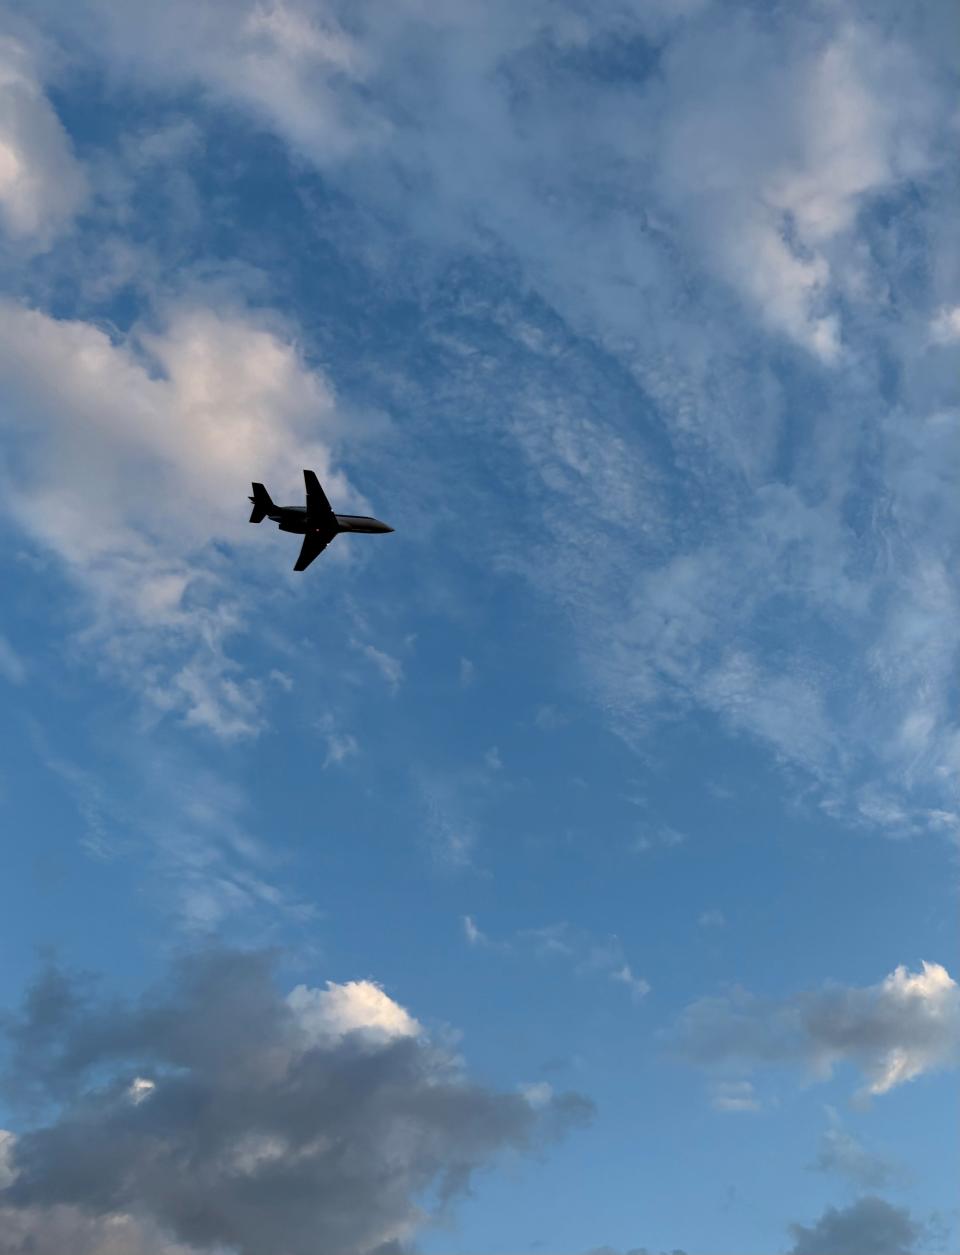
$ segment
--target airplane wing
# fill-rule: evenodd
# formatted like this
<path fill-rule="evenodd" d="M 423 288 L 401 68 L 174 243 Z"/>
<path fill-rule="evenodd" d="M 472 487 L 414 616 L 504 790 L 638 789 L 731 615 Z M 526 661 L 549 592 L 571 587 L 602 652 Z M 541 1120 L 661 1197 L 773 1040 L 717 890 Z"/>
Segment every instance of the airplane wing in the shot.
<path fill-rule="evenodd" d="M 305 535 L 299 556 L 293 569 L 298 572 L 305 570 L 328 545 L 330 537 L 317 530 L 309 530 Z"/>
<path fill-rule="evenodd" d="M 315 473 L 311 469 L 303 471 L 305 484 L 308 519 L 327 522 L 334 520 L 333 511 Z"/>

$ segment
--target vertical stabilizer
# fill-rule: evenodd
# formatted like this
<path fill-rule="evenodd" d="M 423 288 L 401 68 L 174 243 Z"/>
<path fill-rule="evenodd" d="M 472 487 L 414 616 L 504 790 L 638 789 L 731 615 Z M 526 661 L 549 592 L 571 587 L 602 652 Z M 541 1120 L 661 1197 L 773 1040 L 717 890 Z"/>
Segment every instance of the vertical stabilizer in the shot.
<path fill-rule="evenodd" d="M 274 508 L 273 502 L 263 484 L 259 483 L 252 483 L 253 494 L 249 499 L 253 504 L 253 508 L 249 522 L 254 523 L 260 523 Z"/>

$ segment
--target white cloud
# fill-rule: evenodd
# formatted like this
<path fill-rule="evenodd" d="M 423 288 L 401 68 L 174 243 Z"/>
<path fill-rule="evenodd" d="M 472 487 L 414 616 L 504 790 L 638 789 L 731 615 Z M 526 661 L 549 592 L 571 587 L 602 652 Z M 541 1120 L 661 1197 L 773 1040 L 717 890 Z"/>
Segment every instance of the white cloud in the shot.
<path fill-rule="evenodd" d="M 397 694 L 404 677 L 403 665 L 399 660 L 386 652 L 369 643 L 354 642 L 355 647 L 367 658 L 380 673 L 392 693 Z"/>
<path fill-rule="evenodd" d="M 355 756 L 359 753 L 359 743 L 354 735 L 339 729 L 332 715 L 329 714 L 317 720 L 316 726 L 323 736 L 327 747 L 327 752 L 323 765 L 325 769 L 331 766 L 340 766 L 348 759 Z"/>
<path fill-rule="evenodd" d="M 327 755 L 324 761 L 324 766 L 339 765 L 359 753 L 359 746 L 356 738 L 351 733 L 329 733 L 326 738 L 327 742 Z"/>
<path fill-rule="evenodd" d="M 931 337 L 936 344 L 943 345 L 948 345 L 960 342 L 960 305 L 941 309 L 933 320 L 930 327 Z"/>
<path fill-rule="evenodd" d="M 480 946 L 489 944 L 488 938 L 480 929 L 471 916 L 465 915 L 462 920 L 464 933 L 466 939 L 469 945 L 474 946 Z"/>
<path fill-rule="evenodd" d="M 523 1096 L 530 1106 L 536 1109 L 544 1107 L 552 1100 L 554 1093 L 552 1086 L 546 1082 L 536 1082 L 520 1086 L 520 1090 Z"/>
<path fill-rule="evenodd" d="M 85 175 L 73 154 L 71 143 L 45 94 L 29 50 L 11 37 L 0 34 L 0 225 L 21 247 L 44 248 L 72 219 L 86 200 L 87 190 Z"/>
<path fill-rule="evenodd" d="M 714 1084 L 711 1089 L 711 1105 L 715 1111 L 730 1113 L 753 1112 L 760 1111 L 762 1106 L 750 1081 L 721 1081 Z"/>
<path fill-rule="evenodd" d="M 147 1100 L 156 1089 L 156 1082 L 148 1078 L 137 1077 L 130 1083 L 127 1092 L 129 1099 L 134 1105 L 138 1105 L 142 1102 Z"/>
<path fill-rule="evenodd" d="M 338 984 L 328 981 L 325 990 L 298 985 L 286 998 L 310 1040 L 329 1044 L 350 1033 L 357 1033 L 374 1044 L 398 1038 L 419 1036 L 423 1030 L 417 1021 L 374 982 L 363 980 Z"/>
<path fill-rule="evenodd" d="M 176 2 L 140 14 L 115 1 L 98 6 L 95 24 L 66 28 L 107 60 L 113 72 L 174 90 L 198 83 L 210 101 L 246 111 L 364 204 L 376 202 L 436 250 L 475 244 L 477 226 L 521 266 L 524 284 L 555 309 L 571 338 L 587 336 L 637 383 L 653 412 L 651 423 L 607 422 L 592 396 L 582 402 L 536 377 L 490 407 L 525 460 L 535 540 L 508 559 L 569 614 L 595 698 L 634 744 L 656 724 L 659 704 L 705 706 L 815 776 L 842 813 L 856 816 L 859 789 L 883 779 L 909 816 L 954 808 L 943 798 L 960 742 L 948 695 L 957 664 L 950 577 L 957 555 L 942 553 L 942 536 L 956 534 L 955 462 L 948 419 L 949 367 L 930 370 L 930 342 L 950 341 L 957 302 L 948 265 L 927 268 L 912 235 L 942 243 L 950 238 L 941 186 L 953 152 L 954 101 L 943 18 L 876 22 L 856 6 L 804 5 L 769 23 L 747 6 L 733 15 L 714 5 L 646 6 L 584 14 L 573 5 L 530 6 L 446 4 L 440 14 L 409 0 L 340 26 L 322 3 Z M 508 313 L 486 310 L 537 360 L 556 361 L 558 339 L 526 309 Z M 611 83 L 597 69 L 612 41 L 650 41 L 650 71 Z M 830 645 L 813 661 L 795 635 L 792 648 L 769 647 L 769 626 L 803 623 Z M 883 230 L 869 216 L 913 181 L 923 182 L 925 208 L 903 207 Z M 682 468 L 703 526 L 674 517 L 671 468 Z M 891 399 L 877 383 L 889 365 L 900 380 Z M 585 536 L 580 517 L 603 523 Z M 933 270 L 928 293 L 917 275 Z"/>
<path fill-rule="evenodd" d="M 129 677 L 153 705 L 228 738 L 250 734 L 259 726 L 260 685 L 238 669 L 226 653 L 229 636 L 243 627 L 245 608 L 211 544 L 225 540 L 238 551 L 253 541 L 244 513 L 251 477 L 270 483 L 279 494 L 294 492 L 300 467 L 311 464 L 328 479 L 328 450 L 322 439 L 334 422 L 334 399 L 324 379 L 303 364 L 294 345 L 268 324 L 239 309 L 219 314 L 196 304 L 172 307 L 160 329 L 140 328 L 119 342 L 91 323 L 62 321 L 8 301 L 0 303 L 0 386 L 7 448 L 3 468 L 5 510 L 37 545 L 54 553 L 86 596 L 91 620 L 86 639 L 97 646 L 104 664 Z"/>
<path fill-rule="evenodd" d="M 649 982 L 643 978 L 636 976 L 629 964 L 623 963 L 612 970 L 609 974 L 610 980 L 624 985 L 628 990 L 632 999 L 638 1002 L 644 999 L 652 989 Z"/>
<path fill-rule="evenodd" d="M 340 25 L 328 6 L 292 0 L 197 0 L 174 0 L 158 8 L 131 9 L 129 5 L 108 0 L 74 35 L 93 40 L 118 69 L 133 71 L 139 79 L 165 87 L 200 86 L 218 101 L 241 110 L 280 135 L 299 153 L 321 164 L 342 160 L 359 145 L 384 141 L 390 130 L 364 103 L 354 84 L 362 85 L 370 72 L 370 51 Z"/>
<path fill-rule="evenodd" d="M 862 1095 L 880 1095 L 928 1073 L 957 1066 L 960 1055 L 960 989 L 943 966 L 924 962 L 919 973 L 900 966 L 878 985 L 860 988 L 831 985 L 778 1002 L 763 1002 L 740 990 L 722 997 L 702 999 L 686 1008 L 671 1039 L 678 1053 L 690 1061 L 710 1066 L 736 1062 L 744 1066 L 799 1064 L 821 1079 L 826 1079 L 840 1063 L 854 1064 L 866 1079 Z"/>
<path fill-rule="evenodd" d="M 635 853 L 647 853 L 656 849 L 675 849 L 686 843 L 686 835 L 667 825 L 647 825 L 639 835 L 632 840 L 630 847 Z"/>

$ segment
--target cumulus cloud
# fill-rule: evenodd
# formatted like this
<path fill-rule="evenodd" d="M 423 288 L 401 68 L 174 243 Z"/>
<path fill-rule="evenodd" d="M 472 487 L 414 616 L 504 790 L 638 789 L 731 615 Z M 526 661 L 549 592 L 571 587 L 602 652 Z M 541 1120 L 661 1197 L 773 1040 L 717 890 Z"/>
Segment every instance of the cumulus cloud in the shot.
<path fill-rule="evenodd" d="M 0 225 L 20 248 L 43 248 L 66 226 L 81 207 L 88 193 L 85 176 L 73 153 L 72 145 L 43 89 L 36 66 L 27 47 L 0 32 Z"/>
<path fill-rule="evenodd" d="M 250 542 L 243 512 L 252 467 L 279 492 L 295 491 L 300 467 L 311 464 L 328 476 L 328 438 L 334 418 L 334 398 L 324 378 L 306 367 L 290 339 L 244 310 L 217 313 L 198 304 L 173 307 L 159 328 L 140 327 L 124 339 L 115 339 L 90 322 L 60 320 L 6 300 L 0 304 L 0 388 L 6 443 L 3 465 L 4 509 L 41 550 L 53 553 L 87 598 L 90 620 L 87 635 L 109 667 L 129 678 L 152 705 L 227 739 L 250 734 L 259 726 L 260 687 L 232 661 L 226 642 L 242 625 L 243 605 L 227 587 L 214 545 L 222 540 L 239 549 Z"/>
<path fill-rule="evenodd" d="M 897 1207 L 878 1197 L 866 1196 L 844 1208 L 828 1207 L 813 1226 L 794 1224 L 790 1226 L 795 1240 L 789 1255 L 910 1255 L 922 1238 L 924 1227 L 913 1219 L 908 1209 Z"/>
<path fill-rule="evenodd" d="M 5 1023 L 11 1052 L 6 1082 L 13 1098 L 57 1113 L 46 1123 L 28 1125 L 1 1143 L 9 1166 L 0 1203 L 0 1251 L 137 1252 L 235 1251 L 242 1255 L 279 1251 L 292 1255 L 351 1255 L 408 1239 L 433 1208 L 442 1207 L 466 1187 L 475 1169 L 502 1150 L 530 1148 L 589 1117 L 589 1103 L 575 1094 L 545 1095 L 537 1108 L 521 1094 L 495 1093 L 469 1081 L 458 1058 L 431 1042 L 420 1024 L 377 985 L 365 980 L 278 992 L 269 955 L 212 951 L 181 960 L 168 983 L 134 1004 L 98 1000 L 60 972 L 48 972 L 30 992 L 21 1014 Z"/>
<path fill-rule="evenodd" d="M 943 966 L 924 962 L 921 971 L 913 974 L 902 965 L 877 985 L 865 987 L 826 986 L 779 1002 L 762 1001 L 741 990 L 723 996 L 702 999 L 686 1007 L 671 1037 L 678 1055 L 705 1066 L 737 1064 L 747 1067 L 782 1064 L 800 1065 L 819 1078 L 828 1078 L 838 1064 L 849 1063 L 858 1067 L 865 1077 L 864 1095 L 879 1095 L 930 1072 L 956 1066 L 960 1055 L 960 989 Z"/>

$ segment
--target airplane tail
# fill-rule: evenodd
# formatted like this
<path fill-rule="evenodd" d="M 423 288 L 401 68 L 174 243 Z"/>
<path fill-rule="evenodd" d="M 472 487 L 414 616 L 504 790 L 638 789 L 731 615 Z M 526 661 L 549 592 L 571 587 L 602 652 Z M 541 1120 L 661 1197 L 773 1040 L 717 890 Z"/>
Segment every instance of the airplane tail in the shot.
<path fill-rule="evenodd" d="M 249 522 L 259 524 L 274 507 L 273 502 L 263 484 L 259 483 L 252 483 L 253 494 L 249 499 L 253 504 L 253 508 Z"/>

